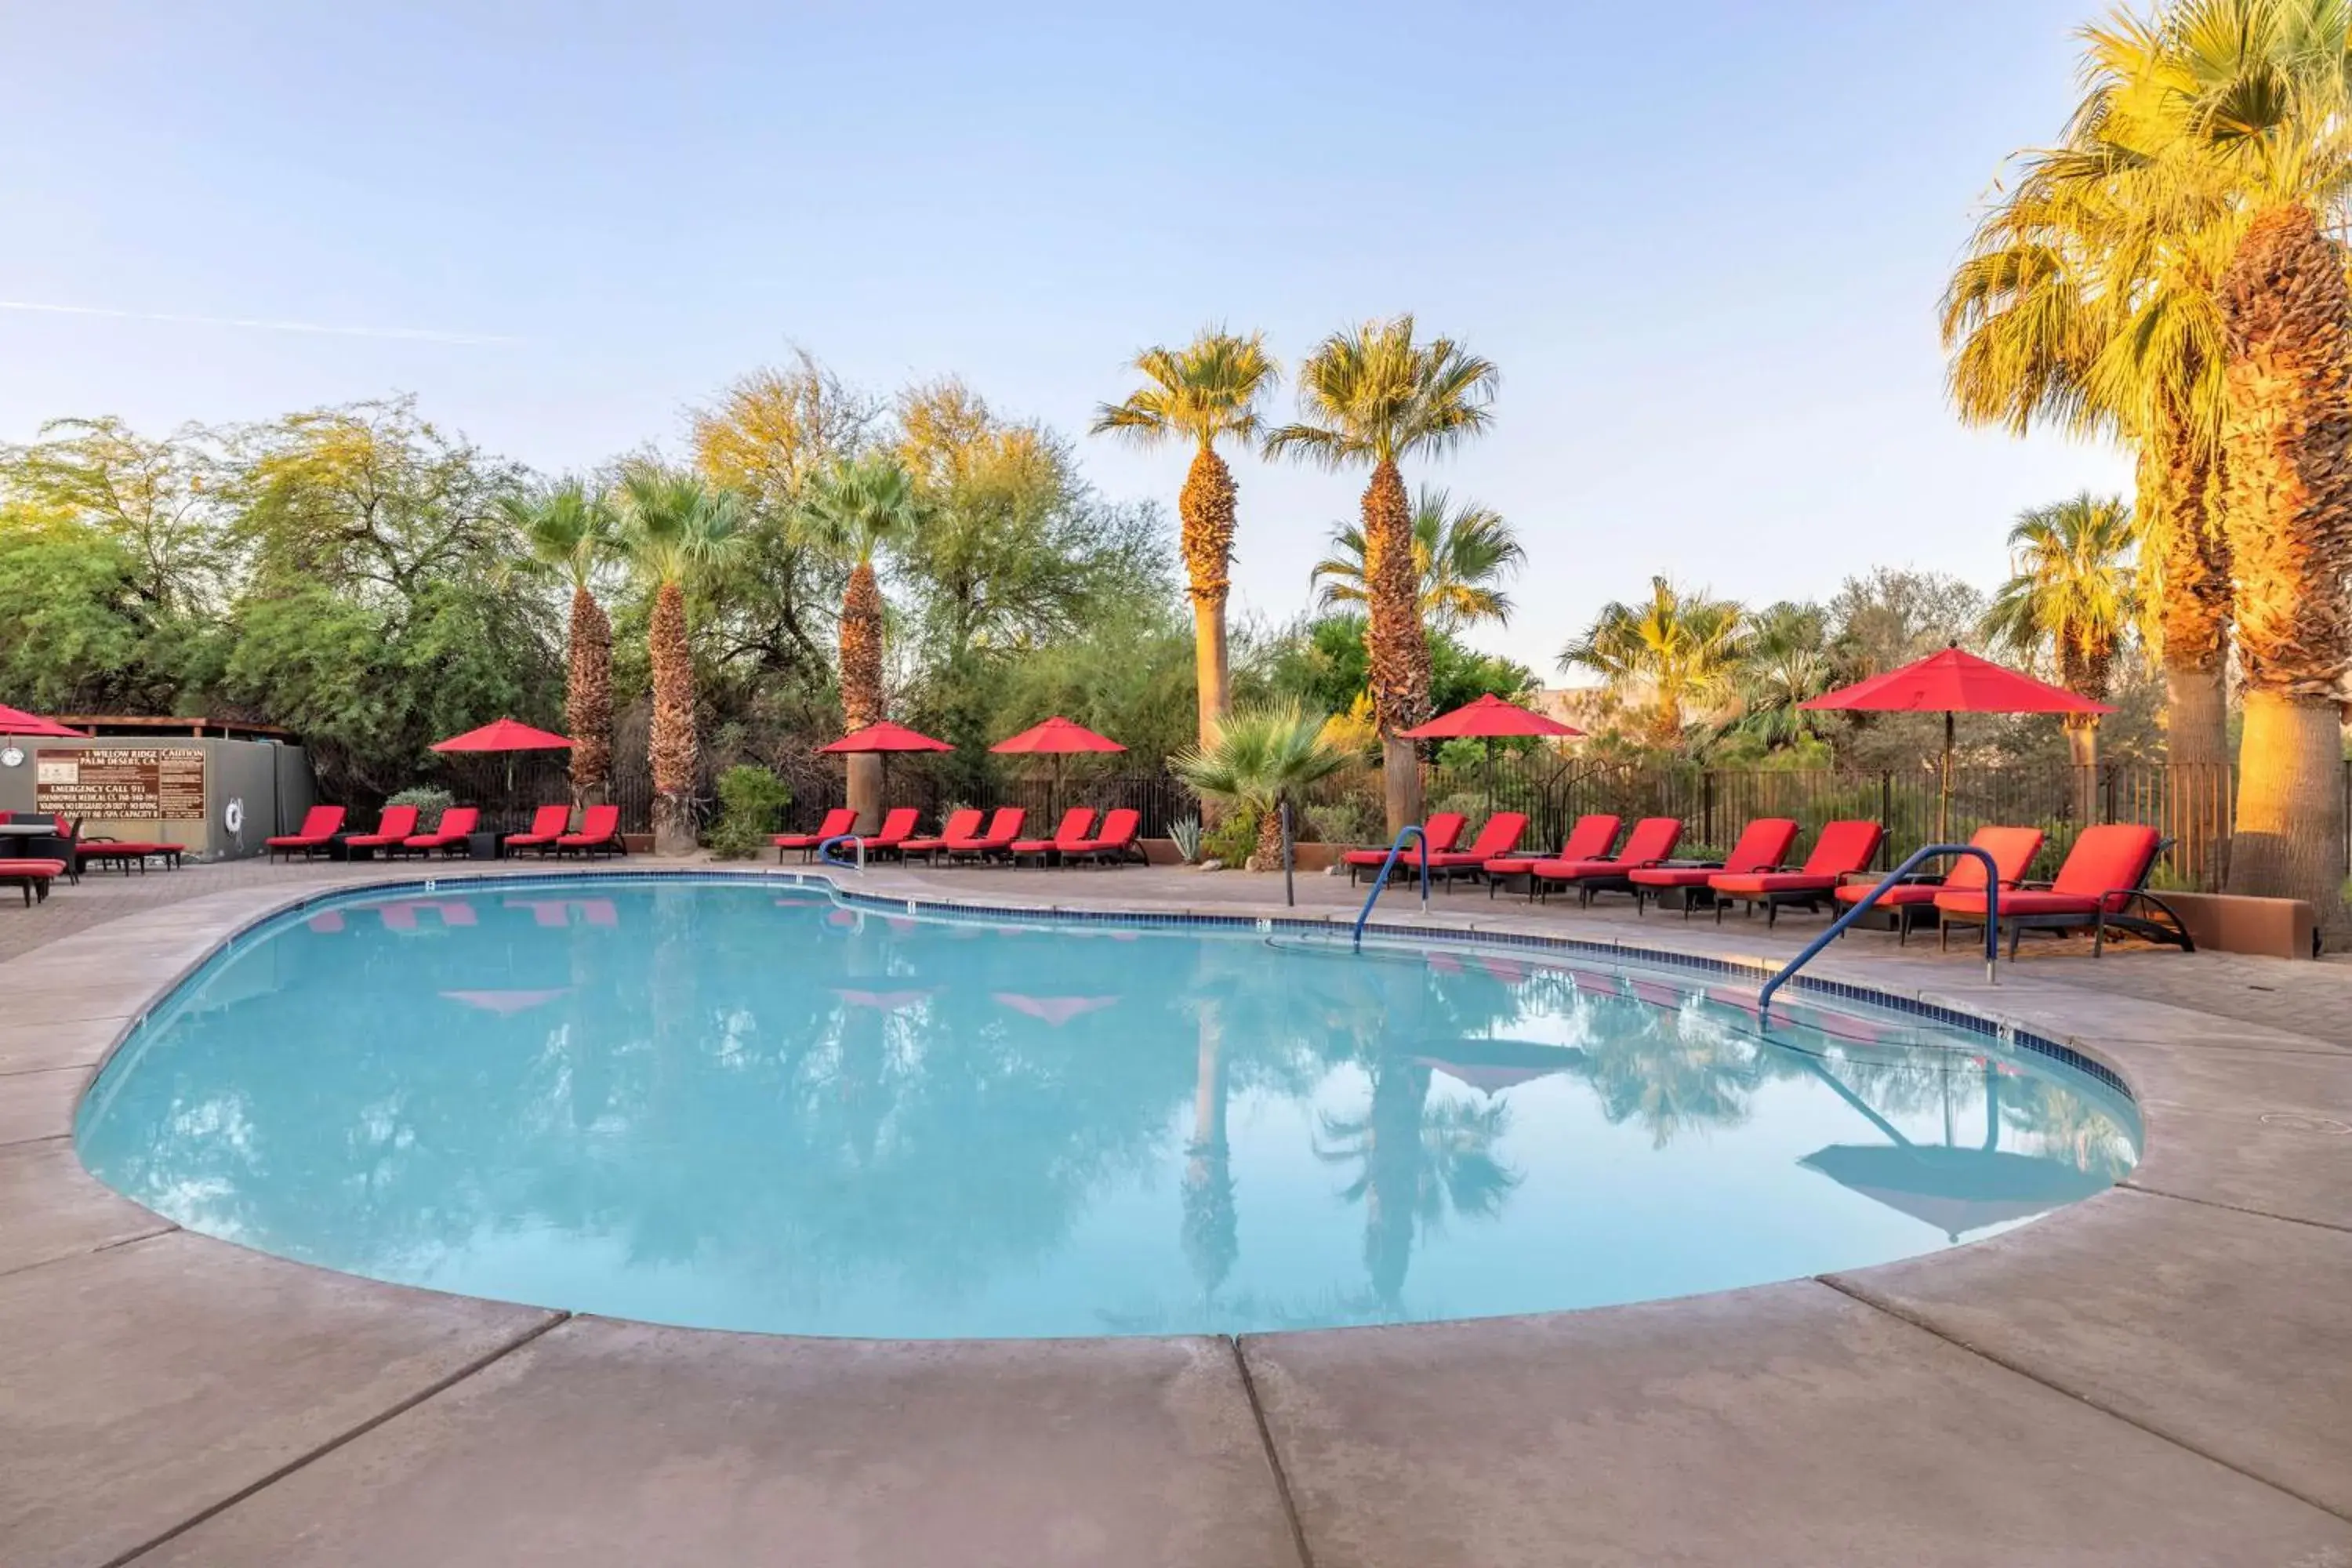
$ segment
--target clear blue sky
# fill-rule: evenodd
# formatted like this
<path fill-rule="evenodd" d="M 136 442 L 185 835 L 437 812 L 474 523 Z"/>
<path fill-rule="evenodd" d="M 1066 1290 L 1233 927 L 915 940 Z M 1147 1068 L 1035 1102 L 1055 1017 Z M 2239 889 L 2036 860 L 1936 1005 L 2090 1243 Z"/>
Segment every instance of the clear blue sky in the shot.
<path fill-rule="evenodd" d="M 1844 572 L 1879 562 L 1997 577 L 2005 523 L 2020 507 L 2129 479 L 2115 451 L 1960 430 L 1944 405 L 1933 304 L 2001 156 L 2062 123 L 2084 0 L 1696 0 L 1686 5 L 1044 5 L 27 4 L 0 12 L 0 300 L 145 313 L 76 316 L 0 308 L 0 439 L 26 439 L 44 417 L 112 411 L 152 430 L 405 391 L 489 447 L 552 471 L 681 436 L 683 409 L 795 342 L 877 389 L 956 371 L 1002 407 L 1076 433 L 1137 348 L 1214 321 L 1265 331 L 1288 361 L 1340 323 L 1405 309 L 1498 361 L 1505 376 L 1494 433 L 1432 476 L 1506 512 L 1531 550 L 1515 624 L 1480 639 L 1539 668 L 1606 598 L 1636 595 L 1654 570 L 1752 599 L 1827 593 Z M 1282 617 L 1307 603 L 1306 571 L 1361 481 L 1240 459 L 1242 603 Z M 1084 442 L 1089 476 L 1110 496 L 1173 498 L 1184 458 Z M 383 337 L 151 319 L 155 314 L 424 331 Z"/>

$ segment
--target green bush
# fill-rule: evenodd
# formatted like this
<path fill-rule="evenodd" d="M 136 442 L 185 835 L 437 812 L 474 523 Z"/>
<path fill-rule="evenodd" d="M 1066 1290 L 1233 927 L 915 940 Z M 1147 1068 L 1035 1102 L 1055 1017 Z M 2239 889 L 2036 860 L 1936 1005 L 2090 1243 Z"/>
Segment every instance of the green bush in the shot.
<path fill-rule="evenodd" d="M 1256 848 L 1258 816 L 1253 809 L 1239 808 L 1229 811 L 1211 828 L 1202 834 L 1200 844 L 1200 854 L 1203 859 L 1213 858 L 1231 868 L 1243 868 Z"/>
<path fill-rule="evenodd" d="M 708 845 L 719 858 L 738 859 L 756 858 L 765 849 L 793 796 L 789 786 L 768 769 L 746 763 L 725 770 L 716 784 L 722 811 L 708 835 Z"/>
<path fill-rule="evenodd" d="M 1384 817 L 1371 802 L 1351 795 L 1335 801 L 1309 805 L 1306 811 L 1307 822 L 1315 838 L 1328 844 L 1352 846 L 1370 845 L 1382 840 Z"/>
<path fill-rule="evenodd" d="M 416 807 L 418 814 L 418 831 L 427 833 L 435 831 L 443 814 L 454 805 L 455 798 L 451 792 L 443 788 L 420 786 L 403 790 L 386 797 L 386 807 L 407 805 Z"/>

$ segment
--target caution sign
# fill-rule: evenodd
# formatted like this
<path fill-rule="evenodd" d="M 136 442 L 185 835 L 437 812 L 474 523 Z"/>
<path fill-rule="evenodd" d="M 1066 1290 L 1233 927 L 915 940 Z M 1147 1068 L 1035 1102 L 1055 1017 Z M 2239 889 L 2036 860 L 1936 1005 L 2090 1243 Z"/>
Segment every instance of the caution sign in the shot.
<path fill-rule="evenodd" d="M 202 821 L 205 816 L 205 752 L 194 748 L 126 748 L 100 750 L 43 749 L 37 753 L 37 809 L 74 817 L 106 820 Z"/>

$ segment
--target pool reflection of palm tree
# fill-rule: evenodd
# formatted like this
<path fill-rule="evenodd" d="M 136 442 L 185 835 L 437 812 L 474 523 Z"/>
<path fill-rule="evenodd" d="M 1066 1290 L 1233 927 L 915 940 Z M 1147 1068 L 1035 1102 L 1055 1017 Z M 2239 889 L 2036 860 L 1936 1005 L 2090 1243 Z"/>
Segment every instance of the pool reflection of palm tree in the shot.
<path fill-rule="evenodd" d="M 1585 1048 L 1583 1068 L 1610 1122 L 1638 1121 L 1652 1133 L 1654 1147 L 1663 1148 L 1691 1127 L 1735 1127 L 1747 1119 L 1749 1099 L 1770 1074 L 1756 1046 L 1694 1003 L 1671 1010 L 1631 998 L 1601 1003 L 1615 1015 Z"/>
<path fill-rule="evenodd" d="M 1373 1297 L 1389 1312 L 1399 1308 L 1417 1235 L 1440 1229 L 1449 1214 L 1467 1218 L 1492 1217 L 1521 1179 L 1493 1152 L 1508 1122 L 1505 1105 L 1475 1106 L 1447 1100 L 1430 1104 L 1431 1068 L 1401 1055 L 1382 1055 L 1370 1066 L 1372 1086 L 1368 1111 L 1359 1117 L 1323 1116 L 1316 1152 L 1320 1160 L 1356 1166 L 1356 1177 L 1340 1194 L 1344 1201 L 1365 1205 L 1364 1260 Z"/>
<path fill-rule="evenodd" d="M 1187 1147 L 1182 1189 L 1182 1247 L 1205 1306 L 1213 1302 L 1239 1257 L 1238 1222 L 1226 1128 L 1230 1073 L 1220 1001 L 1206 996 L 1196 1003 L 1197 1052 L 1192 1136 Z"/>

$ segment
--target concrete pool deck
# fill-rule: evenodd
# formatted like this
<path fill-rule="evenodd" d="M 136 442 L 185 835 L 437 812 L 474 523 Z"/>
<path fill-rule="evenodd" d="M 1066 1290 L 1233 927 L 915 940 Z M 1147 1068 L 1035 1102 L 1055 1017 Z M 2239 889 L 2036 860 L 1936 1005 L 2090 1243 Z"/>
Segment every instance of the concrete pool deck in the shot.
<path fill-rule="evenodd" d="M 235 930 L 298 899 L 415 868 L 230 867 L 88 879 L 36 910 L 0 910 L 0 1563 L 276 1563 L 1310 1564 L 1315 1568 L 1588 1563 L 2352 1563 L 2352 973 L 2344 966 L 2131 951 L 2095 961 L 2045 943 L 1987 986 L 1979 962 L 1864 933 L 1818 963 L 1821 973 L 1974 1010 L 2076 1043 L 2133 1085 L 2147 1125 L 2147 1157 L 2120 1188 L 1990 1240 L 1881 1268 L 1693 1299 L 1524 1318 L 1260 1336 L 899 1344 L 673 1330 L 376 1284 L 185 1233 L 88 1177 L 70 1146 L 71 1110 L 114 1039 L 151 1000 Z M 1278 879 L 1167 871 L 885 870 L 865 874 L 867 891 L 1013 905 L 1281 914 Z M 1434 900 L 1429 922 L 1777 961 L 1820 929 L 1526 907 L 1466 890 Z M 1352 918 L 1345 879 L 1300 878 L 1301 914 Z M 1413 918 L 1401 890 L 1382 901 L 1384 922 Z"/>

